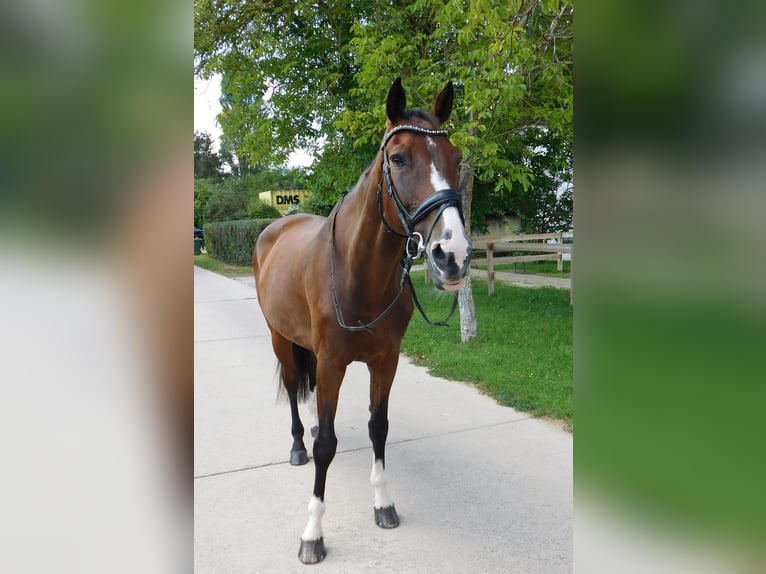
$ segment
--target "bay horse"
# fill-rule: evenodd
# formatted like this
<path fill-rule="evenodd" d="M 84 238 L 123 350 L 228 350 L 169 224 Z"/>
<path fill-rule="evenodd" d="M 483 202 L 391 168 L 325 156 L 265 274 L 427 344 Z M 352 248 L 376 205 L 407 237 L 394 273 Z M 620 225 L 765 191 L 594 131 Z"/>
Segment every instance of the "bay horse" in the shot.
<path fill-rule="evenodd" d="M 450 116 L 454 99 L 451 81 L 438 95 L 429 113 L 419 109 L 406 110 L 406 96 L 398 77 L 388 92 L 386 130 L 379 152 L 353 188 L 342 196 L 327 218 L 299 213 L 272 222 L 261 234 L 254 249 L 253 263 L 258 299 L 269 328 L 280 371 L 280 378 L 290 402 L 293 442 L 289 463 L 300 466 L 308 461 L 297 403 L 315 392 L 318 427 L 313 447 L 315 482 L 308 507 L 309 519 L 301 538 L 299 559 L 307 564 L 320 562 L 326 555 L 322 529 L 326 475 L 338 447 L 334 423 L 340 388 L 347 366 L 354 361 L 366 362 L 370 375 L 370 415 L 368 427 L 374 455 L 371 477 L 374 494 L 374 522 L 381 528 L 395 528 L 400 520 L 388 491 L 385 470 L 385 446 L 388 430 L 388 398 L 398 364 L 401 342 L 413 313 L 413 296 L 402 296 L 412 260 L 423 254 L 436 288 L 456 292 L 463 286 L 471 255 L 471 243 L 465 232 L 458 183 L 459 152 L 440 127 Z"/>

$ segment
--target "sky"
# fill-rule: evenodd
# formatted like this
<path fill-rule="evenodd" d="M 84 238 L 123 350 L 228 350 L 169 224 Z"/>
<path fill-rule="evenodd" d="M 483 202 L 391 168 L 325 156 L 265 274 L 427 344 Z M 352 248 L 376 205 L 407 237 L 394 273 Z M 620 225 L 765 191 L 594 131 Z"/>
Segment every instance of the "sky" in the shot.
<path fill-rule="evenodd" d="M 194 132 L 206 132 L 211 135 L 214 141 L 214 147 L 217 152 L 220 147 L 220 143 L 221 129 L 216 120 L 216 116 L 221 112 L 221 106 L 219 100 L 221 95 L 220 86 L 220 76 L 217 75 L 208 80 L 202 80 L 196 76 L 194 80 Z"/>
<path fill-rule="evenodd" d="M 194 82 L 194 131 L 207 132 L 213 138 L 215 151 L 220 150 L 221 129 L 215 117 L 222 111 L 219 99 L 221 95 L 219 75 L 214 75 L 208 81 L 195 77 Z M 313 160 L 312 156 L 302 150 L 296 150 L 289 157 L 287 163 L 288 167 L 305 167 L 310 166 Z"/>

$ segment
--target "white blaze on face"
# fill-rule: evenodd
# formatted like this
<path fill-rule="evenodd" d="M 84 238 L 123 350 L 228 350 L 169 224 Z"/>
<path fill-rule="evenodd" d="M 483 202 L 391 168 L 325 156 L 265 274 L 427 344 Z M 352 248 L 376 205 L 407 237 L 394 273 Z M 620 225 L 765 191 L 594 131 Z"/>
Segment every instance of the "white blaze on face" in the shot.
<path fill-rule="evenodd" d="M 312 496 L 308 506 L 309 519 L 301 538 L 305 541 L 313 541 L 323 537 L 322 525 L 321 523 L 323 515 L 326 509 L 325 505 L 317 496 Z"/>
<path fill-rule="evenodd" d="M 434 192 L 450 188 L 450 186 L 439 172 L 432 160 L 431 167 L 431 181 L 433 188 Z"/>
<path fill-rule="evenodd" d="M 449 207 L 442 213 L 443 225 L 442 237 L 448 237 L 448 239 L 441 240 L 437 239 L 434 243 L 439 242 L 444 253 L 453 253 L 455 258 L 455 263 L 462 269 L 468 256 L 468 243 L 463 225 L 458 211 L 456 207 Z M 444 177 L 440 174 L 432 160 L 431 169 L 431 182 L 435 192 L 450 188 Z"/>
<path fill-rule="evenodd" d="M 380 459 L 374 460 L 371 474 L 370 481 L 374 489 L 374 507 L 379 509 L 389 507 L 394 504 L 388 492 L 387 484 L 387 480 L 383 463 Z"/>

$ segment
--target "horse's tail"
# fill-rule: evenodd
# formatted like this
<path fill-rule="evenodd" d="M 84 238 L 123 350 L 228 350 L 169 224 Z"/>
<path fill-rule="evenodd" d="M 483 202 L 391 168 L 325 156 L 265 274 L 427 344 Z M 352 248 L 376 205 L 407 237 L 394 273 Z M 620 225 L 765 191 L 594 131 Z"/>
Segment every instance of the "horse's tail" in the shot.
<path fill-rule="evenodd" d="M 281 395 L 285 392 L 289 392 L 288 385 L 295 385 L 298 402 L 304 402 L 308 399 L 309 393 L 315 389 L 316 385 L 316 357 L 311 351 L 293 343 L 293 362 L 294 380 L 291 381 L 285 378 L 284 366 L 280 363 L 279 368 L 279 377 L 282 384 L 278 385 L 280 390 L 278 394 Z"/>

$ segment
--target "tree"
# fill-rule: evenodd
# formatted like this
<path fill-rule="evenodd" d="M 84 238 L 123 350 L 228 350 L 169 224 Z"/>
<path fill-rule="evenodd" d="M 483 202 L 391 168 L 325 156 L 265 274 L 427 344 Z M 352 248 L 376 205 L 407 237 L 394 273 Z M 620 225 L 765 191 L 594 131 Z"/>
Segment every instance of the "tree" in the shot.
<path fill-rule="evenodd" d="M 542 233 L 562 231 L 572 229 L 573 202 L 571 140 L 566 140 L 549 133 L 532 134 L 528 129 L 526 137 L 520 140 L 521 148 L 508 151 L 511 157 L 517 157 L 529 164 L 531 171 L 535 176 L 532 184 L 527 190 L 517 182 L 513 183 L 510 190 L 499 193 L 495 191 L 494 181 L 476 181 L 474 189 L 472 207 L 472 217 L 474 228 L 482 232 L 487 231 L 484 223 L 489 216 L 501 217 L 512 212 L 520 218 L 521 231 L 525 233 Z M 532 156 L 527 155 L 524 150 L 536 150 Z"/>
<path fill-rule="evenodd" d="M 215 185 L 211 180 L 195 178 L 194 183 L 194 227 L 202 227 L 205 221 L 205 208 L 214 191 Z"/>
<path fill-rule="evenodd" d="M 321 136 L 333 141 L 337 131 L 333 124 L 341 110 L 354 104 L 355 71 L 348 51 L 352 24 L 375 4 L 370 0 L 342 0 L 320 4 L 306 0 L 283 0 L 242 2 L 238 0 L 195 0 L 195 45 L 196 71 L 202 75 L 217 72 L 222 75 L 222 113 L 219 118 L 225 137 L 237 142 L 238 151 L 244 156 L 272 165 L 282 163 L 292 150 L 299 147 L 313 149 Z"/>
<path fill-rule="evenodd" d="M 223 184 L 218 185 L 213 188 L 213 192 L 207 201 L 204 210 L 204 222 L 225 221 L 243 219 L 247 217 L 248 198 L 240 186 L 228 184 L 234 179 L 229 179 Z"/>
<path fill-rule="evenodd" d="M 463 152 L 464 164 L 460 174 L 469 229 L 474 190 L 507 201 L 519 190 L 527 193 L 544 174 L 533 158 L 550 153 L 538 136 L 572 142 L 572 1 L 564 0 L 390 0 L 383 6 L 371 0 L 342 0 L 329 6 L 305 0 L 242 3 L 236 0 L 197 0 L 195 7 L 195 50 L 198 72 L 223 74 L 224 111 L 219 119 L 226 138 L 238 141 L 240 151 L 268 162 L 280 162 L 293 147 L 309 147 L 321 139 L 325 146 L 310 181 L 319 207 L 331 202 L 354 181 L 379 146 L 385 114 L 385 94 L 394 78 L 401 75 L 411 101 L 429 102 L 448 78 L 456 84 L 456 106 L 448 126 L 452 140 Z M 470 280 L 461 298 L 461 316 L 470 314 Z M 461 336 L 465 341 L 475 336 L 475 323 L 467 321 Z"/>
<path fill-rule="evenodd" d="M 414 2 L 403 2 L 394 9 L 359 20 L 354 26 L 353 50 L 356 57 L 358 90 L 370 98 L 384 90 L 388 78 L 381 77 L 380 69 L 402 69 L 405 83 L 418 94 L 415 99 L 422 101 L 437 90 L 442 75 L 453 78 L 460 89 L 456 99 L 457 105 L 451 124 L 451 139 L 463 152 L 464 163 L 461 178 L 468 228 L 476 179 L 493 184 L 491 193 L 502 196 L 519 189 L 529 191 L 538 177 L 552 175 L 536 168 L 534 157 L 547 156 L 549 149 L 539 134 L 571 142 L 572 126 L 572 3 L 565 1 L 461 1 L 418 0 Z M 338 123 L 358 141 L 366 143 L 377 137 L 371 125 L 383 110 L 374 109 L 372 115 L 346 109 Z M 470 279 L 461 294 L 461 337 L 465 342 L 476 335 Z"/>
<path fill-rule="evenodd" d="M 220 180 L 222 175 L 221 168 L 222 161 L 220 157 L 213 149 L 213 141 L 210 135 L 206 132 L 194 132 L 194 178 Z"/>

